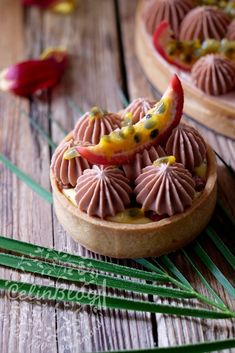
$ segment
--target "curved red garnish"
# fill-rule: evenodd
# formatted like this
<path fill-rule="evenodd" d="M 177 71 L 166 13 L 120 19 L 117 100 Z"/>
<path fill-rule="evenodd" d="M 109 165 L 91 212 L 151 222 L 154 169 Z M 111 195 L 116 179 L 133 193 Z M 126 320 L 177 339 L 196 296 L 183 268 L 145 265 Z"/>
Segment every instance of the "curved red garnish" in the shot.
<path fill-rule="evenodd" d="M 22 4 L 28 6 L 33 6 L 35 5 L 43 8 L 47 8 L 52 6 L 58 1 L 54 0 L 21 0 Z"/>
<path fill-rule="evenodd" d="M 156 29 L 153 35 L 153 43 L 155 48 L 160 55 L 170 64 L 175 66 L 184 71 L 191 71 L 192 65 L 194 64 L 188 64 L 175 57 L 168 55 L 167 51 L 166 50 L 167 45 L 172 38 L 173 34 L 173 32 L 170 27 L 169 23 L 166 21 L 162 21 Z"/>
<path fill-rule="evenodd" d="M 43 9 L 47 9 L 63 14 L 68 14 L 75 10 L 75 9 L 77 5 L 77 1 L 75 0 L 21 0 L 22 4 L 26 6 L 37 6 Z"/>
<path fill-rule="evenodd" d="M 66 68 L 68 61 L 68 55 L 66 51 L 62 49 L 58 48 L 53 48 L 45 51 L 39 59 L 35 59 L 15 64 L 0 72 L 0 90 L 11 92 L 17 95 L 24 97 L 28 97 L 37 92 L 41 91 L 45 89 L 51 88 L 58 84 Z"/>
<path fill-rule="evenodd" d="M 125 127 L 112 133 L 108 137 L 108 142 L 103 143 L 102 138 L 99 144 L 87 147 L 81 146 L 76 147 L 77 152 L 93 164 L 112 165 L 118 165 L 130 162 L 134 157 L 136 153 L 141 151 L 148 146 L 158 144 L 168 138 L 173 128 L 179 124 L 182 115 L 184 95 L 180 80 L 178 79 L 177 75 L 174 75 L 167 89 L 161 99 L 154 108 L 150 110 L 146 116 L 136 124 L 132 126 L 134 131 L 131 135 L 125 135 Z M 146 127 L 151 118 L 154 123 L 155 127 L 152 128 Z M 124 137 L 118 139 L 112 138 L 114 133 Z M 162 112 L 160 109 L 161 105 L 166 109 Z M 145 117 L 151 114 L 151 117 L 148 121 Z"/>

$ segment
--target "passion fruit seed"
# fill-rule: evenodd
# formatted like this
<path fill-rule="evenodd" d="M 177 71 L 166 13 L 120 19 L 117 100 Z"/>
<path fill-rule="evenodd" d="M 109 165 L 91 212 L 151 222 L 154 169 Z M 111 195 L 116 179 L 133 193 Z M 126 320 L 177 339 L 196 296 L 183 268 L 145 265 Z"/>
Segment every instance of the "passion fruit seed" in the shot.
<path fill-rule="evenodd" d="M 202 164 L 194 168 L 193 172 L 199 177 L 203 179 L 207 178 L 206 177 L 207 169 L 207 162 L 206 160 L 202 162 Z"/>
<path fill-rule="evenodd" d="M 168 55 L 172 56 L 176 53 L 177 49 L 176 42 L 174 41 L 170 41 L 167 46 L 167 50 L 166 48 Z"/>
<path fill-rule="evenodd" d="M 222 1 L 214 0 L 201 0 L 200 3 L 201 1 L 201 5 L 217 6 L 223 9 L 224 8 L 227 6 L 228 0 L 220 0 Z"/>
<path fill-rule="evenodd" d="M 111 144 L 116 141 L 117 143 L 117 141 L 121 141 L 125 138 L 126 138 L 125 134 L 124 134 L 123 130 L 115 130 L 117 131 L 113 131 L 110 135 L 105 135 L 101 138 L 101 142 L 107 142 Z M 105 140 L 104 138 L 105 136 Z"/>
<path fill-rule="evenodd" d="M 159 134 L 159 130 L 157 129 L 155 129 L 151 131 L 150 136 L 151 139 L 155 139 L 158 135 Z"/>
<path fill-rule="evenodd" d="M 234 1 L 230 1 L 228 4 L 227 3 L 225 7 L 224 5 L 224 9 L 225 13 L 232 17 L 234 17 L 235 15 L 235 5 Z"/>
<path fill-rule="evenodd" d="M 122 130 L 117 130 L 119 131 L 115 131 L 111 134 L 112 136 L 113 137 L 118 139 L 122 139 L 126 137 L 125 136 Z"/>
<path fill-rule="evenodd" d="M 144 213 L 143 215 L 143 211 L 140 210 L 142 209 L 136 208 L 132 208 L 128 209 L 128 216 L 134 218 L 136 218 L 143 217 Z"/>
<path fill-rule="evenodd" d="M 134 208 L 131 209 L 126 209 L 123 211 L 118 213 L 114 216 L 110 216 L 106 218 L 108 219 L 106 220 L 118 223 L 137 224 L 145 224 L 153 222 L 148 218 L 146 217 L 142 209 Z"/>
<path fill-rule="evenodd" d="M 174 40 L 170 40 L 167 45 L 166 50 L 169 56 L 174 56 L 178 57 L 182 61 L 188 63 L 192 63 L 204 55 L 214 53 L 212 54 L 220 53 L 224 55 L 229 58 L 233 57 L 235 53 L 235 41 L 230 41 L 227 39 L 222 39 L 221 41 L 213 39 L 207 39 L 203 41 L 197 40 L 184 41 Z M 182 48 L 178 51 L 179 46 Z"/>
<path fill-rule="evenodd" d="M 157 167 L 161 165 L 162 164 L 167 164 L 171 165 L 175 163 L 176 162 L 176 158 L 175 157 L 171 155 L 172 156 L 168 156 L 159 158 L 153 162 L 153 165 Z"/>
<path fill-rule="evenodd" d="M 124 118 L 125 120 L 125 118 L 133 120 L 131 119 L 133 119 L 133 115 L 132 112 L 126 112 Z"/>
<path fill-rule="evenodd" d="M 180 56 L 180 60 L 186 62 L 187 63 L 191 63 L 193 58 L 191 57 L 193 56 L 187 53 L 184 54 L 183 52 Z"/>
<path fill-rule="evenodd" d="M 135 132 L 135 128 L 131 125 L 125 127 L 123 127 L 122 130 L 123 133 L 125 137 L 126 137 L 133 134 Z"/>
<path fill-rule="evenodd" d="M 156 124 L 156 123 L 157 122 L 152 119 L 148 119 L 150 120 L 146 120 L 144 123 L 144 128 L 148 129 L 152 129 Z"/>
<path fill-rule="evenodd" d="M 162 101 L 160 101 L 157 105 L 154 111 L 155 114 L 162 114 L 164 113 L 166 108 L 164 102 Z"/>
<path fill-rule="evenodd" d="M 76 157 L 79 157 L 80 155 L 78 151 L 77 151 L 75 147 L 73 147 L 69 148 L 65 153 L 64 152 L 63 159 L 68 160 L 72 159 Z"/>
<path fill-rule="evenodd" d="M 124 118 L 124 121 L 123 119 L 121 126 L 122 124 L 122 127 L 130 126 L 133 125 L 133 120 L 129 118 Z"/>
<path fill-rule="evenodd" d="M 96 106 L 95 106 L 90 110 L 89 115 L 89 116 L 91 119 L 98 118 L 102 118 L 104 116 L 105 112 L 100 108 Z"/>
<path fill-rule="evenodd" d="M 140 133 L 136 133 L 134 136 L 134 140 L 137 144 L 138 143 L 141 141 L 141 134 Z"/>
<path fill-rule="evenodd" d="M 221 52 L 224 53 L 225 56 L 231 57 L 235 52 L 235 41 L 230 41 L 226 39 L 223 39 L 221 42 Z"/>
<path fill-rule="evenodd" d="M 101 140 L 102 142 L 111 143 L 111 139 L 109 135 L 103 135 L 101 138 Z"/>
<path fill-rule="evenodd" d="M 220 41 L 213 39 L 207 39 L 202 42 L 201 47 L 202 49 L 207 51 L 214 52 L 218 51 L 220 46 Z"/>
<path fill-rule="evenodd" d="M 122 124 L 121 122 L 122 127 L 133 125 L 133 114 L 130 112 L 126 112 L 123 118 Z"/>

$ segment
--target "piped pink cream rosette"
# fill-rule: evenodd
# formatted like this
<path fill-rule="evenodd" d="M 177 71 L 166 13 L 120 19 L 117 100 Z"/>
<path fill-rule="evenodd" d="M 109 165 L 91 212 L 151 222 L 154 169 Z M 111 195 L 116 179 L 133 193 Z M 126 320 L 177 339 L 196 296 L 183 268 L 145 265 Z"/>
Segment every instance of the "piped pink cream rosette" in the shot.
<path fill-rule="evenodd" d="M 174 155 L 178 163 L 182 163 L 185 167 L 191 171 L 196 167 L 200 166 L 206 157 L 206 144 L 203 138 L 196 129 L 190 126 L 184 124 L 180 124 L 173 130 L 167 142 L 165 149 L 168 155 Z"/>
<path fill-rule="evenodd" d="M 66 151 L 70 148 L 74 146 L 74 142 L 72 138 L 69 141 L 61 143 L 54 152 L 51 163 L 51 167 L 57 181 L 60 187 L 63 188 L 75 187 L 77 182 L 78 177 L 82 174 L 85 169 L 91 168 L 90 163 L 86 159 L 81 156 L 76 156 L 75 158 L 68 160 L 64 159 L 64 155 Z"/>
<path fill-rule="evenodd" d="M 215 96 L 227 93 L 235 89 L 235 64 L 230 60 L 219 55 L 212 54 L 208 54 L 197 61 L 194 65 L 192 69 L 192 79 L 196 86 L 203 91 L 209 95 L 213 95 Z"/>
<path fill-rule="evenodd" d="M 180 40 L 189 40 L 198 39 L 202 40 L 209 39 L 213 39 L 220 40 L 225 37 L 230 20 L 228 16 L 222 11 L 212 6 L 201 6 L 193 9 L 186 15 L 182 22 L 180 29 L 180 34 L 179 36 Z"/>
<path fill-rule="evenodd" d="M 136 185 L 134 192 L 135 193 L 137 202 L 141 205 L 144 211 L 154 211 L 157 215 L 171 216 L 177 213 L 182 213 L 188 207 L 192 205 L 193 200 L 195 193 L 195 184 L 191 174 L 182 164 L 175 162 L 175 158 L 172 156 L 160 158 L 150 166 L 146 167 L 135 181 Z"/>
<path fill-rule="evenodd" d="M 78 179 L 75 191 L 76 194 L 75 199 L 79 209 L 85 212 L 90 216 L 96 216 L 103 219 L 108 216 L 115 216 L 116 213 L 124 211 L 127 206 L 130 205 L 130 195 L 132 194 L 132 190 L 129 184 L 129 180 L 126 178 L 121 170 L 115 167 L 100 167 L 95 165 L 90 169 L 86 169 Z"/>
<path fill-rule="evenodd" d="M 110 113 L 105 111 L 98 107 L 92 107 L 91 111 L 87 112 L 81 117 L 78 120 L 73 131 L 73 135 L 74 141 L 78 143 L 81 142 L 88 142 L 95 145 L 99 143 L 101 136 L 107 135 L 113 131 L 121 126 L 121 119 L 119 115 L 115 113 Z"/>
<path fill-rule="evenodd" d="M 132 181 L 136 179 L 140 174 L 143 168 L 150 165 L 157 159 L 166 155 L 166 154 L 161 146 L 153 146 L 148 149 L 146 149 L 142 152 L 136 154 L 133 161 L 128 164 L 126 164 L 122 165 L 122 168 L 126 177 L 130 179 Z"/>
<path fill-rule="evenodd" d="M 123 120 L 123 124 L 126 125 L 131 124 L 129 123 L 135 124 L 142 119 L 143 119 L 150 109 L 152 109 L 156 103 L 155 101 L 152 101 L 146 98 L 137 98 L 132 101 L 120 114 L 120 115 Z"/>
<path fill-rule="evenodd" d="M 146 5 L 145 10 L 143 13 L 143 18 L 147 32 L 152 35 L 156 29 L 156 28 L 163 20 L 167 21 L 170 25 L 175 35 L 178 36 L 179 32 L 180 25 L 183 19 L 188 12 L 193 8 L 194 4 L 193 0 L 150 0 Z"/>

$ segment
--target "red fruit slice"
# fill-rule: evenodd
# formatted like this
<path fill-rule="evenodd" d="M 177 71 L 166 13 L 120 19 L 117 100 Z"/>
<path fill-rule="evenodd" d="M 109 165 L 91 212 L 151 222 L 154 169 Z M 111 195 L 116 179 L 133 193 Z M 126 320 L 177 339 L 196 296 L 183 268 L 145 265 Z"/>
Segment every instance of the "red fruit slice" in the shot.
<path fill-rule="evenodd" d="M 45 89 L 51 88 L 58 84 L 66 68 L 68 61 L 68 56 L 67 52 L 63 49 L 59 48 L 49 48 L 43 52 L 40 58 L 26 61 L 13 65 L 6 69 L 0 72 L 0 90 L 7 91 L 11 92 L 19 96 L 24 97 L 28 97 L 35 93 Z"/>
<path fill-rule="evenodd" d="M 128 126 L 118 129 L 108 135 L 102 136 L 98 145 L 86 147 L 82 146 L 76 146 L 76 151 L 90 162 L 94 164 L 103 165 L 118 165 L 130 162 L 134 157 L 136 153 L 141 151 L 147 147 L 158 144 L 164 140 L 166 140 L 174 127 L 178 125 L 181 118 L 183 107 L 183 91 L 180 80 L 178 79 L 177 75 L 174 75 L 167 89 L 161 99 L 153 108 L 149 110 L 145 117 L 133 126 Z M 74 154 L 70 151 L 64 158 L 73 158 Z"/>
<path fill-rule="evenodd" d="M 166 49 L 167 45 L 170 41 L 170 40 L 174 39 L 173 32 L 170 27 L 169 23 L 165 21 L 162 21 L 156 29 L 153 35 L 153 43 L 155 48 L 160 55 L 169 63 L 177 67 L 182 70 L 187 71 L 191 71 L 191 70 L 193 63 L 188 64 L 184 62 L 177 57 L 171 56 L 168 54 Z"/>

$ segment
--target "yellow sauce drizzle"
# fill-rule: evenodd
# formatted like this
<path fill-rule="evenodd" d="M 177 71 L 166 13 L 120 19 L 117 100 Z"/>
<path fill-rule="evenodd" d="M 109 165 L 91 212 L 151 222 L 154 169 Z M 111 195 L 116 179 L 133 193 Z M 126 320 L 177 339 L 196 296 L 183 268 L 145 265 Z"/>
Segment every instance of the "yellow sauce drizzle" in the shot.
<path fill-rule="evenodd" d="M 90 120 L 99 119 L 103 118 L 105 113 L 102 109 L 97 106 L 96 106 L 92 107 L 92 108 L 89 113 L 89 116 Z"/>
<path fill-rule="evenodd" d="M 171 155 L 172 156 L 168 156 L 159 158 L 153 162 L 153 165 L 157 167 L 161 165 L 162 164 L 166 164 L 171 165 L 175 163 L 176 161 L 176 160 L 175 156 Z"/>
<path fill-rule="evenodd" d="M 193 171 L 194 171 L 195 174 L 203 179 L 207 178 L 206 177 L 207 171 L 207 161 L 205 161 L 207 160 L 203 161 L 201 165 L 197 167 L 195 167 Z"/>
<path fill-rule="evenodd" d="M 111 216 L 107 217 L 107 220 L 113 222 L 119 223 L 136 224 L 145 224 L 153 222 L 149 219 L 150 218 L 145 217 L 144 212 L 142 209 L 136 208 L 128 208 L 130 209 L 126 209 L 123 211 L 118 213 L 114 216 Z"/>

